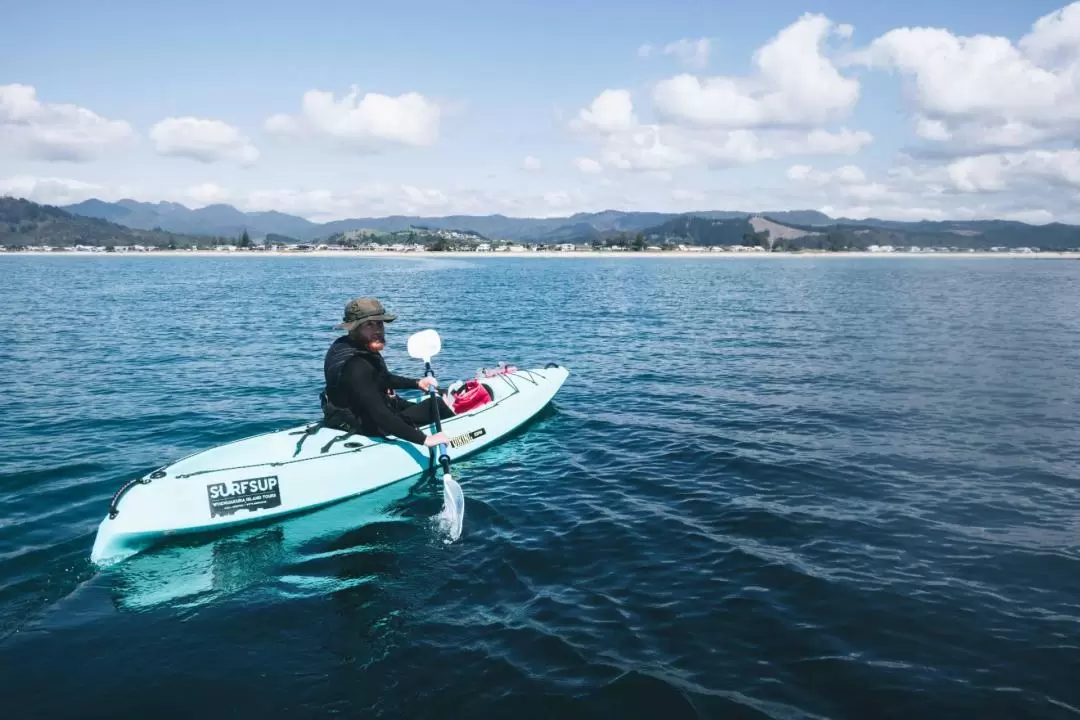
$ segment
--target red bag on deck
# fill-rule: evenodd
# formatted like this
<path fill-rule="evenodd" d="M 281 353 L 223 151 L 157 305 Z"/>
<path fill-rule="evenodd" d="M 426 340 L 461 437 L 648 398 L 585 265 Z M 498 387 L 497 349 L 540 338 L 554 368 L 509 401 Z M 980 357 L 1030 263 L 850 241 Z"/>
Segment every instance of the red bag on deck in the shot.
<path fill-rule="evenodd" d="M 453 403 L 452 408 L 456 414 L 460 414 L 474 408 L 490 402 L 492 399 L 486 388 L 478 381 L 473 378 L 464 382 L 462 387 L 453 391 Z"/>

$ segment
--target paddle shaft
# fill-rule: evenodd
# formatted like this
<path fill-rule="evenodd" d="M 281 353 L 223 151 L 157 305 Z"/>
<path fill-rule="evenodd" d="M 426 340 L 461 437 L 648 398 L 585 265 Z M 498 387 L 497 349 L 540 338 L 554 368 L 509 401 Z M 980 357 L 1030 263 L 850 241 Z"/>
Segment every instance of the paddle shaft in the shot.
<path fill-rule="evenodd" d="M 442 432 L 438 398 L 438 393 L 433 384 L 429 390 L 435 426 L 437 434 Z M 438 459 L 443 468 L 445 476 L 450 474 L 450 463 L 446 445 L 440 443 L 437 447 Z M 425 375 L 434 378 L 435 375 L 428 360 L 425 364 Z"/>

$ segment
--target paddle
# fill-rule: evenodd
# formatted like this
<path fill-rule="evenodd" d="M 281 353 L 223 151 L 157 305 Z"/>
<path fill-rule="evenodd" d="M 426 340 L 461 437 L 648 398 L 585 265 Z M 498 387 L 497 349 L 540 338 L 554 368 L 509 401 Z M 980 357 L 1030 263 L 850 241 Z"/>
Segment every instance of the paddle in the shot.
<path fill-rule="evenodd" d="M 462 491 L 458 483 L 451 476 L 449 454 L 445 444 L 439 444 L 434 450 L 443 469 L 444 504 L 443 516 L 447 523 L 452 540 L 457 540 L 461 533 L 464 510 L 464 500 Z M 429 329 L 412 334 L 408 339 L 407 346 L 409 356 L 425 361 L 425 375 L 435 378 L 430 362 L 431 358 L 441 350 L 441 338 L 435 330 Z M 436 433 L 442 432 L 436 385 L 432 385 L 429 390 L 433 410 Z"/>

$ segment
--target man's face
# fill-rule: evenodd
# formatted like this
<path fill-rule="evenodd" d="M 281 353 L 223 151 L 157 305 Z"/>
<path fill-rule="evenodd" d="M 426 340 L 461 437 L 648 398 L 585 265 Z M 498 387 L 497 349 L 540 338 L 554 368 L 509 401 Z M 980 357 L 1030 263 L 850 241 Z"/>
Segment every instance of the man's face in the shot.
<path fill-rule="evenodd" d="M 385 347 L 385 329 L 383 320 L 370 320 L 363 323 L 359 328 L 361 336 L 371 350 L 380 351 Z"/>

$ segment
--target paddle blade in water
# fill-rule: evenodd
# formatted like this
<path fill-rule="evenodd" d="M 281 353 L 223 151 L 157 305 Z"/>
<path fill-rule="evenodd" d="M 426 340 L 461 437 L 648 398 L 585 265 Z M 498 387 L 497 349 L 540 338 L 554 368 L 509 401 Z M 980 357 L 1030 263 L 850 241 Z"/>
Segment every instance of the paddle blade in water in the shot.
<path fill-rule="evenodd" d="M 460 536 L 462 529 L 464 510 L 464 500 L 462 491 L 459 484 L 447 473 L 443 478 L 444 484 L 444 505 L 440 519 L 442 527 L 450 536 L 450 541 L 456 541 Z"/>

